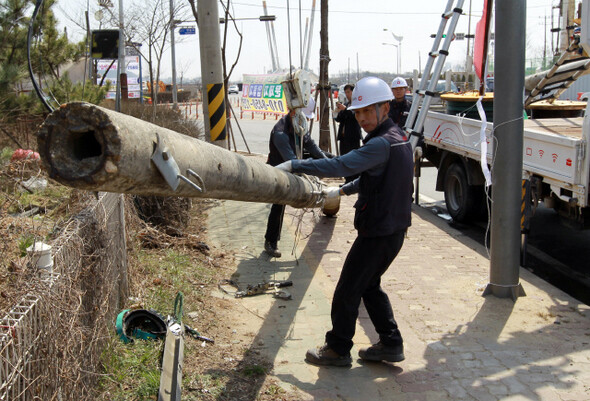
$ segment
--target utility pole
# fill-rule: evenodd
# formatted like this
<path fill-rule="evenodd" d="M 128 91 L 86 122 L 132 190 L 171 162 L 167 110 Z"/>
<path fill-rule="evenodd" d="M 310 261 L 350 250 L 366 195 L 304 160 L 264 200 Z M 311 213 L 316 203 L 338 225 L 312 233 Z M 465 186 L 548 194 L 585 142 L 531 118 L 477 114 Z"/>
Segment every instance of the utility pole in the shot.
<path fill-rule="evenodd" d="M 471 20 L 472 0 L 470 0 L 469 5 L 468 27 L 467 33 L 466 52 L 465 71 L 468 75 L 471 71 L 472 61 L 470 64 L 470 41 L 471 35 L 470 31 L 471 25 Z"/>
<path fill-rule="evenodd" d="M 305 56 L 304 64 L 303 68 L 306 70 L 309 70 L 309 61 L 311 49 L 311 46 L 313 35 L 314 20 L 316 4 L 316 0 L 313 0 L 312 3 L 311 15 L 310 19 L 309 32 L 307 36 Z"/>
<path fill-rule="evenodd" d="M 205 126 L 205 131 L 210 134 L 210 141 L 217 145 L 227 149 L 227 142 L 225 94 L 221 53 L 218 5 L 217 0 L 198 0 L 197 5 L 197 11 L 199 18 L 199 41 L 201 60 L 201 67 L 203 102 L 203 110 Z"/>
<path fill-rule="evenodd" d="M 514 301 L 525 294 L 519 280 L 520 258 L 520 234 L 522 177 L 523 121 L 523 100 L 525 53 L 526 0 L 496 0 L 495 5 L 496 12 L 495 25 L 496 42 L 503 47 L 495 54 L 495 78 L 493 153 L 492 175 L 493 182 L 491 225 L 490 281 L 482 295 L 492 294 L 501 298 L 511 297 Z"/>
<path fill-rule="evenodd" d="M 172 77 L 172 94 L 173 106 L 176 110 L 178 107 L 177 92 L 176 73 L 175 50 L 175 36 L 174 36 L 176 25 L 174 17 L 174 0 L 170 0 L 170 21 L 171 55 Z"/>
<path fill-rule="evenodd" d="M 347 78 L 347 84 L 351 83 L 350 82 L 350 57 L 348 57 L 348 61 Z"/>
<path fill-rule="evenodd" d="M 278 58 L 275 53 L 276 50 L 274 46 L 273 39 L 271 32 L 271 25 L 272 21 L 265 21 L 265 25 L 267 33 L 267 38 L 271 55 L 272 69 L 273 72 L 277 72 L 278 68 Z M 268 16 L 267 8 L 266 5 L 266 1 L 263 1 L 263 6 L 264 16 Z"/>
<path fill-rule="evenodd" d="M 331 148 L 329 121 L 331 117 L 331 111 L 329 106 L 331 94 L 331 88 L 329 84 L 328 65 L 330 60 L 329 56 L 328 37 L 328 0 L 321 0 L 321 28 L 320 35 L 321 39 L 320 58 L 320 75 L 319 79 L 320 95 L 320 102 L 319 106 L 320 114 L 320 128 L 319 147 L 323 150 L 330 150 Z"/>
<path fill-rule="evenodd" d="M 125 44 L 124 25 L 124 21 L 123 0 L 119 0 L 119 40 L 118 51 L 117 74 L 116 94 L 115 103 L 115 111 L 121 111 L 121 99 L 123 96 L 123 92 L 127 87 L 127 76 L 125 68 Z M 125 81 L 123 84 L 123 79 Z"/>
<path fill-rule="evenodd" d="M 547 44 L 547 16 L 545 11 L 544 22 L 544 42 L 543 55 L 543 59 L 542 70 L 545 70 L 546 66 L 546 62 Z"/>

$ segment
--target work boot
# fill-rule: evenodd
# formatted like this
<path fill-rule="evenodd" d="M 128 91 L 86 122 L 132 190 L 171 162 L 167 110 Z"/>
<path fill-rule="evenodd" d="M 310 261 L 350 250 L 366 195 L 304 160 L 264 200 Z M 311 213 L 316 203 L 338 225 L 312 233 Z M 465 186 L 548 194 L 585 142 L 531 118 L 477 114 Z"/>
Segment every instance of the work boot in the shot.
<path fill-rule="evenodd" d="M 403 345 L 392 346 L 388 346 L 379 342 L 367 348 L 361 348 L 359 351 L 359 357 L 364 360 L 371 361 L 379 361 L 400 362 L 404 360 L 405 358 L 403 349 Z"/>
<path fill-rule="evenodd" d="M 309 349 L 306 353 L 306 361 L 310 363 L 315 365 L 328 366 L 350 366 L 352 363 L 352 359 L 350 354 L 344 355 L 344 356 L 337 353 L 333 350 L 326 344 L 324 345 L 313 349 Z"/>
<path fill-rule="evenodd" d="M 281 253 L 278 249 L 277 242 L 271 242 L 267 240 L 266 242 L 265 240 L 264 248 L 266 253 L 273 257 L 279 258 L 281 257 Z"/>

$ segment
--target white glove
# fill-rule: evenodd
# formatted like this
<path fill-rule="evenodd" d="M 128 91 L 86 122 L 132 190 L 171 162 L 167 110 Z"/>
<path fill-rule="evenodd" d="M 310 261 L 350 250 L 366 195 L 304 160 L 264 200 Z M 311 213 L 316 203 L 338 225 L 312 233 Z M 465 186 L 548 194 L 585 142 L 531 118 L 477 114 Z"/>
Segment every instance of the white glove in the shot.
<path fill-rule="evenodd" d="M 322 193 L 326 199 L 331 199 L 340 197 L 340 188 L 338 187 L 327 187 L 322 190 Z"/>
<path fill-rule="evenodd" d="M 292 172 L 292 161 L 290 160 L 288 160 L 276 166 L 275 167 L 284 171 L 288 172 Z"/>
<path fill-rule="evenodd" d="M 324 200 L 322 210 L 327 216 L 334 216 L 338 211 L 340 207 L 340 188 L 336 187 L 327 187 L 322 190 L 322 194 L 324 195 Z"/>

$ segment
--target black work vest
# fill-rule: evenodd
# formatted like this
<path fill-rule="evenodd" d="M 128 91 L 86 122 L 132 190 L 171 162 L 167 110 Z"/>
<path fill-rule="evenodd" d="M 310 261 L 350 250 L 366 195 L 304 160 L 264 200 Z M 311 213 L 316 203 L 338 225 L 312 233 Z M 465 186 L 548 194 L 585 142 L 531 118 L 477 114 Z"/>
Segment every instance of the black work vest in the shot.
<path fill-rule="evenodd" d="M 365 140 L 367 142 L 377 137 L 384 137 L 390 144 L 388 161 L 382 174 L 378 176 L 371 176 L 366 172 L 361 173 L 358 199 L 355 205 L 355 213 L 354 224 L 359 236 L 366 237 L 386 236 L 398 231 L 407 229 L 411 224 L 411 208 L 413 188 L 413 156 L 410 144 L 401 130 L 391 119 L 386 119 L 375 131 L 371 132 Z"/>
<path fill-rule="evenodd" d="M 269 143 L 269 153 L 267 163 L 273 166 L 277 166 L 285 161 L 281 155 L 278 149 L 274 144 L 273 137 L 276 132 L 281 132 L 286 133 L 289 137 L 289 143 L 294 153 L 296 153 L 295 136 L 291 118 L 289 114 L 284 116 L 276 123 L 271 132 L 271 135 Z"/>

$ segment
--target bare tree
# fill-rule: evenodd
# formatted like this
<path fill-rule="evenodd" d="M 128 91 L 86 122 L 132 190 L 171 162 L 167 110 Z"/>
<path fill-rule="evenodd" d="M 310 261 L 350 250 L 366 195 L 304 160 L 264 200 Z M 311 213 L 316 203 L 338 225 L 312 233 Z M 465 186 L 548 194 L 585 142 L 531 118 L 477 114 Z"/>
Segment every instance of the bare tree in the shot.
<path fill-rule="evenodd" d="M 170 46 L 169 41 L 170 27 L 173 22 L 170 13 L 169 3 L 164 0 L 156 0 L 148 2 L 137 0 L 125 10 L 125 21 L 124 34 L 127 45 L 134 48 L 142 58 L 146 61 L 150 85 L 150 95 L 153 101 L 153 110 L 155 115 L 158 97 L 161 67 L 163 54 Z M 184 19 L 186 15 L 187 5 L 177 1 L 173 12 L 176 19 Z M 111 25 L 118 26 L 117 16 L 111 12 L 109 21 Z"/>

